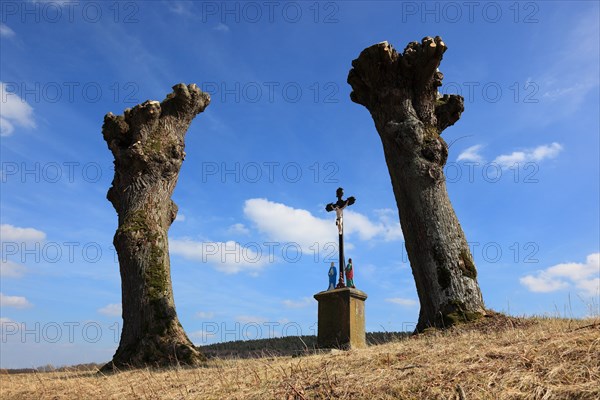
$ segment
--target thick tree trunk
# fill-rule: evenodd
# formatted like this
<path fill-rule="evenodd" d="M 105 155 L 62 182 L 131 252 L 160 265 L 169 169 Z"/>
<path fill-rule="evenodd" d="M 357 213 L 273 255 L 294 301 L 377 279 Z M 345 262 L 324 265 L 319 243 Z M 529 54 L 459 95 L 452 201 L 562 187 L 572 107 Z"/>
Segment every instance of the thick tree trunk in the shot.
<path fill-rule="evenodd" d="M 386 42 L 374 45 L 364 50 L 352 64 L 353 68 L 349 73 L 348 82 L 352 87 L 351 100 L 369 109 L 381 139 L 399 213 L 407 250 L 421 305 L 417 331 L 421 331 L 429 327 L 447 327 L 461 322 L 473 320 L 485 315 L 485 308 L 476 277 L 476 270 L 467 241 L 448 197 L 443 170 L 448 154 L 448 146 L 439 134 L 457 121 L 463 110 L 463 98 L 456 95 L 439 96 L 438 89 L 444 76 L 437 70 L 446 47 L 441 38 L 425 37 L 421 43 L 411 41 L 401 55 Z"/>
<path fill-rule="evenodd" d="M 149 101 L 126 110 L 123 116 L 116 116 L 110 113 L 105 116 L 102 133 L 114 157 L 115 176 L 107 195 L 117 212 L 119 225 L 113 241 L 118 254 L 122 284 L 122 305 L 123 327 L 119 346 L 111 362 L 103 367 L 105 371 L 117 368 L 176 365 L 197 365 L 203 358 L 185 334 L 176 314 L 171 283 L 167 231 L 177 215 L 177 207 L 171 199 L 185 154 L 184 149 L 184 137 L 192 119 L 209 105 L 210 97 L 193 85 L 178 84 L 162 103 Z"/>

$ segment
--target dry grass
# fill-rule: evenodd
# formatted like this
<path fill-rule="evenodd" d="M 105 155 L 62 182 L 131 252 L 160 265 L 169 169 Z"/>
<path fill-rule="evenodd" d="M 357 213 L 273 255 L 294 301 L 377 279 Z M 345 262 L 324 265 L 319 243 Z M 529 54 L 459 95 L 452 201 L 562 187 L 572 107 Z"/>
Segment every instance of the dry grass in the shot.
<path fill-rule="evenodd" d="M 433 332 L 397 342 L 374 346 L 367 349 L 290 358 L 285 357 L 238 360 L 211 360 L 205 368 L 129 371 L 105 376 L 90 372 L 65 372 L 7 375 L 1 376 L 1 399 L 329 399 L 600 399 L 600 320 L 528 319 L 529 320 L 500 317 L 487 319 L 473 327 L 452 329 L 446 332 Z"/>

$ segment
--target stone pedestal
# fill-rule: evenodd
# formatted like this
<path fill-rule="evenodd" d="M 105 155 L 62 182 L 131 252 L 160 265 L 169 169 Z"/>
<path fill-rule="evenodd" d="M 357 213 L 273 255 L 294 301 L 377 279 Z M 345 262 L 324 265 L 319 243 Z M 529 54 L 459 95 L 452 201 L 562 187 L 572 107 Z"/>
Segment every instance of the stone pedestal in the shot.
<path fill-rule="evenodd" d="M 367 294 L 359 290 L 351 288 L 343 288 L 321 292 L 314 295 L 314 297 L 318 302 L 318 346 L 321 348 L 334 348 L 347 349 L 362 348 L 366 347 L 365 316 L 365 302 Z"/>

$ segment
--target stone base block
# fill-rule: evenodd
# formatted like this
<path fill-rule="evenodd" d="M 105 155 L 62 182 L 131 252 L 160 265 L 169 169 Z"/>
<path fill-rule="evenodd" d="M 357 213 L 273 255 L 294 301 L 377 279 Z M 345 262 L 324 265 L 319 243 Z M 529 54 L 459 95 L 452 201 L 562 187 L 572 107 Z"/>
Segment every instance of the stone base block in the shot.
<path fill-rule="evenodd" d="M 345 349 L 362 348 L 366 347 L 365 316 L 365 302 L 367 294 L 359 290 L 352 288 L 342 288 L 318 293 L 313 296 L 318 302 L 318 346 L 321 348 L 334 348 Z"/>

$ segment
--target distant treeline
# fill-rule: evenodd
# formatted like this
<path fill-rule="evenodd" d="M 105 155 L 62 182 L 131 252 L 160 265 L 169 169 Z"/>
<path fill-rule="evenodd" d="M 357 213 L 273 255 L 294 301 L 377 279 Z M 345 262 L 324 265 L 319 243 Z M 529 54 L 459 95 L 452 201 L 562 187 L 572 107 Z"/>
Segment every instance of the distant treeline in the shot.
<path fill-rule="evenodd" d="M 317 352 L 317 336 L 287 336 L 277 338 L 231 341 L 202 346 L 198 346 L 199 350 L 209 358 L 252 358 L 278 356 L 299 356 Z M 102 367 L 103 363 L 88 363 L 65 367 L 55 367 L 51 365 L 47 365 L 36 368 L 6 369 L 0 369 L 0 374 L 33 373 L 75 371 L 94 371 Z M 375 345 L 406 338 L 411 334 L 403 332 L 371 332 L 366 334 L 368 345 Z"/>
<path fill-rule="evenodd" d="M 98 369 L 104 365 L 104 363 L 88 363 L 84 364 L 80 364 L 72 366 L 68 366 L 56 367 L 50 364 L 34 368 L 7 369 L 0 369 L 0 374 L 7 374 L 30 373 L 59 372 L 70 371 L 94 371 Z"/>
<path fill-rule="evenodd" d="M 209 358 L 253 358 L 275 356 L 297 356 L 318 351 L 317 346 L 317 337 L 305 335 L 303 336 L 290 336 L 266 339 L 244 340 L 225 342 L 202 346 L 199 346 L 200 351 Z M 371 332 L 366 334 L 367 343 L 370 345 L 382 344 L 388 342 L 405 338 L 411 333 L 395 332 Z"/>

